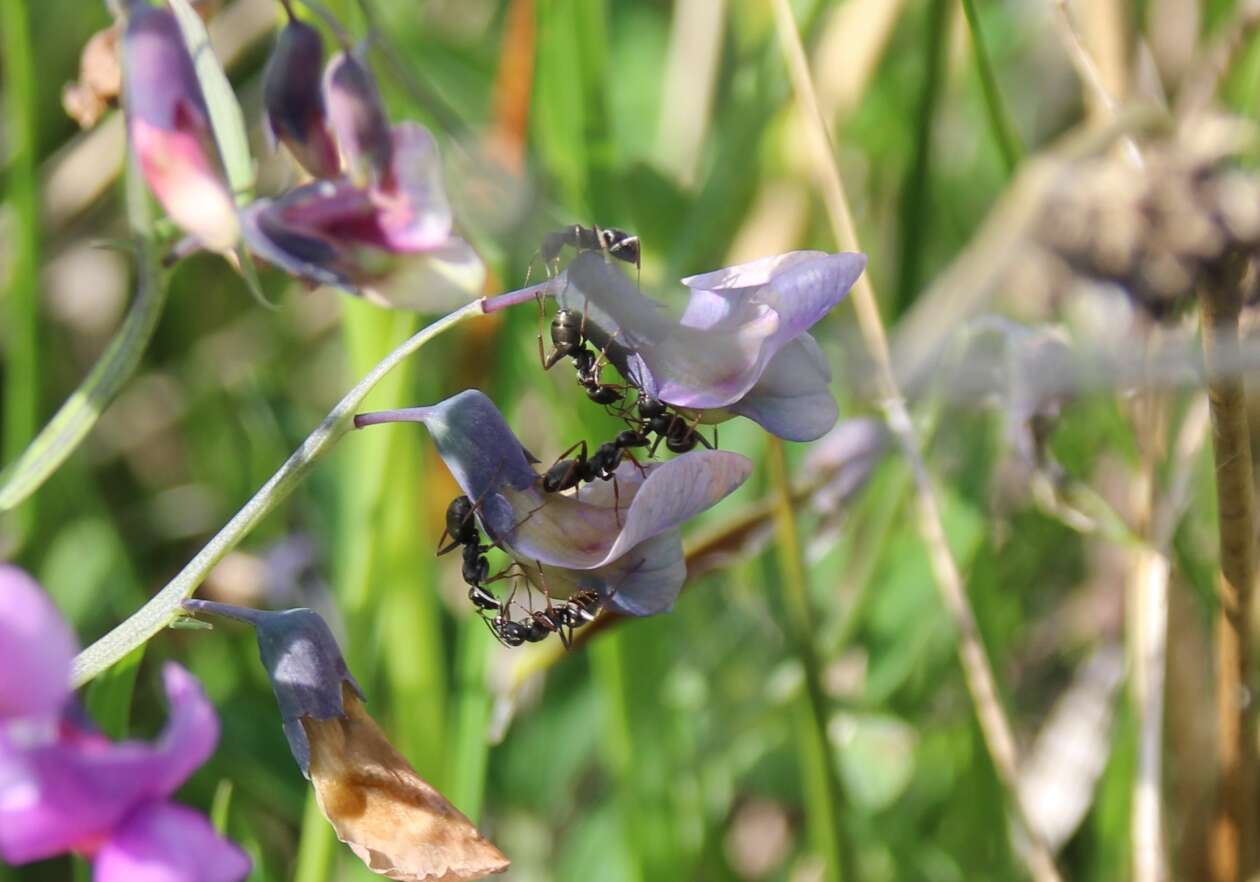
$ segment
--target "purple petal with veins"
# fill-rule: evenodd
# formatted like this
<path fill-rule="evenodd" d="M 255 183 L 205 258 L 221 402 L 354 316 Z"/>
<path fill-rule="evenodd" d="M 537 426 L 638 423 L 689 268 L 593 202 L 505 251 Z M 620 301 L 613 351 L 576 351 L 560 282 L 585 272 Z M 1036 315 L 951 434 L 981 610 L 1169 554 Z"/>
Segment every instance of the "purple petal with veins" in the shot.
<path fill-rule="evenodd" d="M 718 502 L 746 480 L 753 464 L 746 458 L 731 452 L 696 450 L 663 463 L 621 463 L 614 480 L 593 482 L 563 493 L 545 493 L 529 459 L 494 404 L 480 391 L 468 390 L 434 406 L 356 416 L 356 427 L 395 421 L 421 421 L 429 429 L 446 464 L 466 495 L 477 504 L 478 517 L 489 535 L 555 596 L 562 597 L 579 587 L 595 589 L 623 611 L 641 615 L 666 609 L 676 596 L 685 575 L 678 526 Z"/>
<path fill-rule="evenodd" d="M 825 432 L 835 420 L 834 402 L 818 411 L 826 385 L 826 372 L 813 341 L 791 346 L 845 296 L 865 267 L 865 255 L 852 253 L 794 252 L 684 279 L 692 293 L 680 320 L 671 319 L 659 304 L 643 295 L 630 280 L 595 251 L 579 254 L 569 265 L 557 297 L 562 306 L 584 313 L 590 326 L 609 334 L 623 351 L 613 359 L 626 376 L 652 396 L 679 407 L 700 410 L 726 409 L 755 418 L 771 431 L 791 440 L 809 440 Z"/>

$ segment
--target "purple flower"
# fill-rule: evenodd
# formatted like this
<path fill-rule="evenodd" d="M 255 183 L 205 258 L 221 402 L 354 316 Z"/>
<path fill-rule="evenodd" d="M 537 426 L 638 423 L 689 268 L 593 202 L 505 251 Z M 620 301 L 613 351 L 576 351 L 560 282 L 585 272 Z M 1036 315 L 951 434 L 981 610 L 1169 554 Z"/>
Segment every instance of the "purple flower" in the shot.
<path fill-rule="evenodd" d="M 6 660 L 0 679 L 0 858 L 11 864 L 22 864 L 71 851 L 93 858 L 97 882 L 235 882 L 248 874 L 251 862 L 237 847 L 218 836 L 203 815 L 170 802 L 169 797 L 212 753 L 219 734 L 218 718 L 196 680 L 179 665 L 167 664 L 162 675 L 172 713 L 165 730 L 154 743 L 130 741 L 115 744 L 88 726 L 72 698 L 68 679 L 75 640 L 51 603 L 31 578 L 13 566 L 0 565 L 0 656 Z"/>
<path fill-rule="evenodd" d="M 734 415 L 746 416 L 781 438 L 800 441 L 814 440 L 830 429 L 838 417 L 837 407 L 829 388 L 830 368 L 808 330 L 845 296 L 867 265 L 863 254 L 797 251 L 683 279 L 691 297 L 680 319 L 671 318 L 660 304 L 643 295 L 628 278 L 595 252 L 580 253 L 553 286 L 560 304 L 586 314 L 588 324 L 611 336 L 615 343 L 608 353 L 627 377 L 649 395 L 680 408 L 705 412 L 705 421 L 718 421 Z"/>
<path fill-rule="evenodd" d="M 355 421 L 358 427 L 384 422 L 413 421 L 424 423 L 435 440 L 440 454 L 463 490 L 478 506 L 478 517 L 487 534 L 519 562 L 532 579 L 560 598 L 578 589 L 594 589 L 613 607 L 630 615 L 650 615 L 670 608 L 686 577 L 679 526 L 689 518 L 709 508 L 739 486 L 750 474 L 752 462 L 737 453 L 697 450 L 663 463 L 621 464 L 614 481 L 590 483 L 567 493 L 545 493 L 530 458 L 492 402 L 478 390 L 467 390 L 433 406 L 361 415 Z"/>
<path fill-rule="evenodd" d="M 323 61 L 322 39 L 316 29 L 295 18 L 291 18 L 280 34 L 264 78 L 264 101 L 267 125 L 273 137 L 286 146 L 300 165 L 316 178 L 332 177 L 340 172 L 340 156 L 329 125 L 323 93 L 319 86 Z"/>
<path fill-rule="evenodd" d="M 205 103 L 186 44 L 174 15 L 167 10 L 134 3 L 129 14 L 123 42 L 124 71 L 123 98 L 130 140 L 146 182 L 171 218 L 206 248 L 218 251 L 232 250 L 240 234 L 235 204 L 224 179 Z"/>
<path fill-rule="evenodd" d="M 349 51 L 342 51 L 331 60 L 324 75 L 324 91 L 334 132 L 352 179 L 359 184 L 376 184 L 386 188 L 392 188 L 394 176 L 393 145 L 389 123 L 373 76 L 368 68 Z"/>
<path fill-rule="evenodd" d="M 244 235 L 252 252 L 299 278 L 363 293 L 385 305 L 431 311 L 458 305 L 479 290 L 484 279 L 484 266 L 467 242 L 452 234 L 452 214 L 443 188 L 437 147 L 430 133 L 417 123 L 395 125 L 390 136 L 391 172 L 388 185 L 360 186 L 347 177 L 308 183 L 276 198 L 257 200 L 242 212 Z"/>

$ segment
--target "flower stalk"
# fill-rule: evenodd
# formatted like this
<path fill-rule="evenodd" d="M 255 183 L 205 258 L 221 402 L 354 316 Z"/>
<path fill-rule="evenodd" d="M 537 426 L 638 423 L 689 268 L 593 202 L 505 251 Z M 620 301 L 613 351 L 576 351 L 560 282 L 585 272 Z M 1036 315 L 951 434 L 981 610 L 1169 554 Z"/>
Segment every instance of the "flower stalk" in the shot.
<path fill-rule="evenodd" d="M 86 378 L 62 405 L 50 421 L 12 463 L 0 473 L 0 512 L 14 508 L 36 491 L 76 449 L 91 430 L 106 407 L 136 370 L 154 332 L 166 301 L 166 278 L 158 266 L 156 248 L 150 237 L 151 220 L 147 197 L 133 160 L 127 172 L 127 196 L 129 221 L 136 238 L 137 287 L 134 301 L 117 332 Z M 27 377 L 22 381 L 33 387 L 33 378 Z"/>
<path fill-rule="evenodd" d="M 180 605 L 204 580 L 212 568 L 295 489 L 318 460 L 350 429 L 352 417 L 372 389 L 401 362 L 438 336 L 464 321 L 484 314 L 481 300 L 476 300 L 428 325 L 391 352 L 351 389 L 279 469 L 174 579 L 129 618 L 77 656 L 72 667 L 72 679 L 76 688 L 87 682 L 159 632 L 180 614 Z"/>
<path fill-rule="evenodd" d="M 1256 774 L 1254 702 L 1249 701 L 1248 676 L 1251 654 L 1248 641 L 1253 590 L 1256 574 L 1256 514 L 1249 430 L 1246 413 L 1244 376 L 1223 370 L 1239 346 L 1239 319 L 1242 303 L 1238 265 L 1210 280 L 1200 291 L 1202 337 L 1213 431 L 1213 447 L 1219 520 L 1220 562 L 1216 631 L 1217 725 L 1217 806 L 1209 834 L 1210 875 L 1215 882 L 1234 882 L 1251 876 L 1255 865 Z"/>
<path fill-rule="evenodd" d="M 795 515 L 792 490 L 782 443 L 778 438 L 770 437 L 767 446 L 767 458 L 771 482 L 774 489 L 774 516 L 778 556 L 788 629 L 803 673 L 804 694 L 798 698 L 801 725 L 798 734 L 802 758 L 801 772 L 809 810 L 809 825 L 814 846 L 821 852 L 826 868 L 826 878 L 832 882 L 857 878 L 852 851 L 845 842 L 842 824 L 844 800 L 827 733 L 826 698 L 820 676 L 821 666 L 815 646 L 803 555 Z"/>

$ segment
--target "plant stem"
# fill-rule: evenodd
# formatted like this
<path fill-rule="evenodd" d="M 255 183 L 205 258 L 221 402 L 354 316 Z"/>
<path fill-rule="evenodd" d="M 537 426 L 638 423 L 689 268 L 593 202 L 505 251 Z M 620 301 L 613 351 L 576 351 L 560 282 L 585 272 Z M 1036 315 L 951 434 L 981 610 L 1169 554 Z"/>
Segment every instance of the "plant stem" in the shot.
<path fill-rule="evenodd" d="M 958 632 L 960 664 L 989 753 L 1020 828 L 1028 843 L 1023 855 L 1036 882 L 1059 882 L 1059 875 L 1044 839 L 1030 824 L 1017 787 L 1018 757 L 1010 724 L 998 698 L 996 680 L 981 641 L 976 621 L 955 559 L 947 543 L 939 505 L 910 416 L 894 375 L 887 337 L 869 274 L 865 272 L 854 285 L 852 296 L 863 340 L 877 367 L 884 412 L 891 432 L 895 435 L 914 474 L 919 533 L 926 545 L 936 586 Z M 804 50 L 788 0 L 773 0 L 777 29 L 794 90 L 808 120 L 814 168 L 836 240 L 843 249 L 858 250 L 858 240 L 843 181 L 836 166 L 826 124 L 823 119 Z"/>
<path fill-rule="evenodd" d="M 8 173 L 4 192 L 14 215 L 10 245 L 12 267 L 3 315 L 8 354 L 3 392 L 3 436 L 0 440 L 0 455 L 6 461 L 18 455 L 34 434 L 38 414 L 39 370 L 37 272 L 39 233 L 36 186 L 36 78 L 32 55 L 26 0 L 3 0 L 3 77 L 5 84 Z"/>
<path fill-rule="evenodd" d="M 1232 882 L 1252 876 L 1255 853 L 1256 793 L 1255 718 L 1248 685 L 1250 661 L 1249 633 L 1251 600 L 1256 573 L 1256 518 L 1251 451 L 1243 375 L 1220 369 L 1238 352 L 1241 299 L 1237 273 L 1228 271 L 1202 287 L 1200 294 L 1202 336 L 1212 422 L 1220 548 L 1219 605 L 1215 629 L 1216 635 L 1218 801 L 1209 844 L 1212 878 L 1218 882 Z"/>
<path fill-rule="evenodd" d="M 826 699 L 820 676 L 821 665 L 814 644 L 813 622 L 789 476 L 782 441 L 772 436 L 767 446 L 767 459 L 771 482 L 775 492 L 775 521 L 778 555 L 786 612 L 786 621 L 804 677 L 805 692 L 801 700 L 801 724 L 798 728 L 802 780 L 808 808 L 811 836 L 827 867 L 826 878 L 830 880 L 855 879 L 851 850 L 844 841 L 842 822 L 844 801 L 828 740 Z"/>
<path fill-rule="evenodd" d="M 180 603 L 198 587 L 212 568 L 293 491 L 319 459 L 349 430 L 354 413 L 377 383 L 404 360 L 442 333 L 468 319 L 483 315 L 483 303 L 478 299 L 430 324 L 407 340 L 377 364 L 375 368 L 350 390 L 270 479 L 170 583 L 128 619 L 78 655 L 73 664 L 72 681 L 76 688 L 109 667 L 137 646 L 151 638 L 180 613 Z"/>
<path fill-rule="evenodd" d="M 1023 154 L 1023 147 L 999 88 L 975 7 L 975 0 L 961 0 L 966 19 L 969 27 L 977 69 L 980 79 L 991 129 L 1008 173 L 1013 172 Z"/>
<path fill-rule="evenodd" d="M 0 474 L 0 511 L 12 509 L 37 490 L 69 457 L 91 430 L 105 408 L 135 371 L 155 330 L 166 300 L 165 276 L 159 270 L 155 248 L 150 240 L 151 220 L 147 194 L 138 171 L 131 161 L 126 174 L 127 199 L 129 223 L 137 241 L 137 288 L 134 302 L 120 327 L 88 375 L 17 459 Z M 32 387 L 38 385 L 33 374 L 23 380 Z"/>

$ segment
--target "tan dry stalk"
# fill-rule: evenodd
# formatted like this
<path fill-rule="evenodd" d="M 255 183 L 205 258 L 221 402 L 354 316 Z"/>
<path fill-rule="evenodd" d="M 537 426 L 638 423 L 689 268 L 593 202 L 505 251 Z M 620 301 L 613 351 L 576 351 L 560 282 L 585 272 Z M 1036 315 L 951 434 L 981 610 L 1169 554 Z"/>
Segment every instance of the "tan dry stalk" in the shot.
<path fill-rule="evenodd" d="M 1219 608 L 1216 621 L 1217 741 L 1217 805 L 1209 836 L 1210 870 L 1214 882 L 1233 882 L 1250 877 L 1255 865 L 1256 793 L 1255 717 L 1247 680 L 1250 660 L 1249 633 L 1251 603 L 1256 573 L 1256 515 L 1249 431 L 1246 414 L 1244 376 L 1221 369 L 1239 346 L 1239 318 L 1242 302 L 1237 272 L 1226 272 L 1204 284 L 1200 294 L 1203 345 L 1213 429 L 1213 443 L 1220 538 Z"/>
<path fill-rule="evenodd" d="M 906 406 L 894 377 L 887 337 L 868 273 L 862 275 L 853 288 L 853 299 L 863 339 L 877 366 L 886 419 L 914 472 L 919 529 L 928 551 L 936 584 L 957 629 L 959 659 L 989 753 L 1028 845 L 1023 855 L 1036 882 L 1056 882 L 1060 878 L 1048 848 L 1029 822 L 1017 790 L 1018 757 L 1012 730 L 998 696 L 995 678 L 983 647 L 958 566 L 948 546 L 938 503 Z M 788 0 L 773 0 L 780 40 L 798 104 L 807 118 L 814 166 L 836 240 L 843 249 L 860 250 L 843 182 L 834 161 L 827 125 L 820 112 L 805 53 Z"/>

